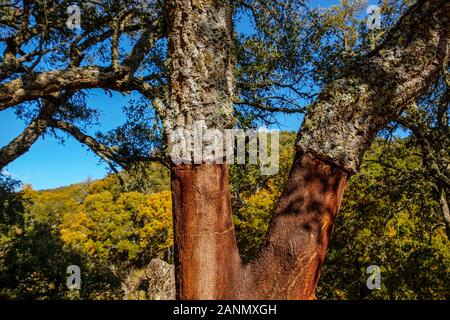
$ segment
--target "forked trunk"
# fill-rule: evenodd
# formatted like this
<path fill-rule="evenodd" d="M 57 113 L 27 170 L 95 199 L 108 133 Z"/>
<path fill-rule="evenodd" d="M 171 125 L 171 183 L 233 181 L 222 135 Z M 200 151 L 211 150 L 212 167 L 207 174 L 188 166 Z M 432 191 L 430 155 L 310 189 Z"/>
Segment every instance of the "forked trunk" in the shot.
<path fill-rule="evenodd" d="M 183 299 L 314 299 L 320 271 L 348 176 L 358 171 L 362 157 L 378 132 L 415 100 L 435 81 L 447 56 L 450 34 L 450 2 L 446 0 L 418 0 L 387 35 L 383 44 L 348 68 L 345 77 L 335 81 L 325 88 L 306 116 L 300 132 L 295 159 L 288 181 L 270 225 L 266 239 L 257 258 L 249 264 L 242 264 L 237 249 L 230 205 L 227 168 L 225 164 L 173 164 L 171 170 L 176 257 L 177 298 Z M 175 127 L 192 133 L 195 121 L 203 121 L 209 129 L 223 130 L 233 126 L 234 61 L 233 48 L 232 4 L 226 0 L 172 0 L 168 4 L 169 30 L 169 63 L 170 85 L 166 108 L 162 114 L 167 137 Z M 189 145 L 184 160 L 196 158 Z"/>
<path fill-rule="evenodd" d="M 175 249 L 177 295 L 178 299 L 309 299 L 314 298 L 315 290 L 324 258 L 330 234 L 341 202 L 347 174 L 337 166 L 323 161 L 309 154 L 304 154 L 299 151 L 296 155 L 286 187 L 280 199 L 265 242 L 257 259 L 249 264 L 242 264 L 237 248 L 234 228 L 231 215 L 227 165 L 173 165 L 171 170 L 175 235 Z"/>

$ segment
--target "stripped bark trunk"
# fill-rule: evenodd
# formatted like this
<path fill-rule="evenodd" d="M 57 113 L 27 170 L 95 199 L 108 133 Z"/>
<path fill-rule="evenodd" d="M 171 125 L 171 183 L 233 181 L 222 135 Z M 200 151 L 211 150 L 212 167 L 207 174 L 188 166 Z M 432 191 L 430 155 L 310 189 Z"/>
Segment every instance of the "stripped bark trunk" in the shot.
<path fill-rule="evenodd" d="M 171 129 L 193 130 L 195 121 L 204 121 L 208 127 L 222 130 L 232 126 L 232 108 L 234 85 L 234 62 L 231 13 L 231 7 L 228 1 L 195 0 L 188 2 L 181 0 L 175 0 L 168 3 L 169 29 L 169 55 L 170 81 L 169 100 L 163 115 L 166 134 L 170 135 Z M 208 299 L 233 298 L 240 261 L 231 216 L 230 197 L 226 164 L 208 165 L 175 164 L 171 167 L 174 226 L 177 299 Z"/>
<path fill-rule="evenodd" d="M 268 234 L 257 259 L 250 264 L 248 274 L 246 278 L 250 280 L 245 297 L 252 299 L 314 299 L 321 268 L 324 260 L 329 240 L 342 199 L 347 179 L 347 173 L 338 166 L 323 160 L 309 153 L 304 153 L 299 150 L 296 154 L 285 189 L 281 196 L 270 225 Z"/>
<path fill-rule="evenodd" d="M 346 77 L 334 82 L 325 89 L 304 121 L 299 137 L 295 159 L 289 178 L 270 225 L 266 239 L 257 258 L 249 264 L 243 264 L 239 257 L 231 217 L 227 165 L 185 164 L 171 165 L 175 238 L 177 299 L 313 299 L 329 239 L 342 198 L 348 176 L 358 171 L 362 156 L 373 140 L 378 130 L 400 114 L 407 104 L 417 99 L 439 74 L 442 62 L 447 59 L 450 34 L 450 3 L 446 0 L 422 0 L 412 7 L 389 34 L 385 43 L 370 55 L 362 58 L 350 68 Z M 169 58 L 170 83 L 169 104 L 164 115 L 166 135 L 174 126 L 192 130 L 194 120 L 204 120 L 209 127 L 221 130 L 230 127 L 232 116 L 233 66 L 230 49 L 232 45 L 231 5 L 225 0 L 196 0 L 189 2 L 174 0 L 169 5 Z"/>
<path fill-rule="evenodd" d="M 175 254 L 177 299 L 235 299 L 241 264 L 232 219 L 227 165 L 212 165 L 204 164 L 202 165 L 172 165 L 171 180 L 176 250 Z"/>

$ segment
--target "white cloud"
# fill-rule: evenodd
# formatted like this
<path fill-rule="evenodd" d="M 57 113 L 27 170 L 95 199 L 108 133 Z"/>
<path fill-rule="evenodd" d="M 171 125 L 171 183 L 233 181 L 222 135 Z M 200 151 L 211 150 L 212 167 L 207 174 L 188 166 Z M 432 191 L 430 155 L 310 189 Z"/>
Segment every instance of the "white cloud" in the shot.
<path fill-rule="evenodd" d="M 3 170 L 2 169 L 1 174 L 9 177 L 13 177 L 14 175 L 5 170 Z"/>

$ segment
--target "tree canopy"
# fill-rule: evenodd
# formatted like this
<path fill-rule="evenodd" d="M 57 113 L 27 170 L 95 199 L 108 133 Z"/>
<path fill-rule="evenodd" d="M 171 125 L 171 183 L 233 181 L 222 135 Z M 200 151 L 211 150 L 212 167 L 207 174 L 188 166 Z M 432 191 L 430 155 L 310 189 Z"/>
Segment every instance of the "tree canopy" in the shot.
<path fill-rule="evenodd" d="M 341 0 L 339 4 L 322 9 L 305 0 L 268 1 L 258 0 L 231 1 L 233 19 L 232 42 L 223 50 L 233 58 L 232 110 L 225 126 L 240 128 L 282 125 L 280 115 L 298 114 L 306 116 L 300 135 L 310 137 L 298 145 L 296 134 L 285 132 L 281 136 L 280 169 L 276 176 L 262 177 L 254 165 L 230 165 L 230 173 L 233 216 L 240 253 L 246 261 L 256 256 L 287 180 L 296 148 L 308 149 L 323 142 L 323 133 L 317 127 L 328 130 L 336 143 L 325 152 L 328 158 L 353 174 L 360 170 L 350 181 L 319 286 L 318 295 L 325 298 L 426 298 L 449 299 L 450 243 L 449 189 L 450 185 L 450 136 L 449 125 L 450 83 L 448 44 L 435 46 L 443 57 L 441 65 L 419 70 L 430 56 L 425 51 L 434 39 L 417 40 L 411 35 L 424 33 L 416 16 L 408 13 L 414 8 L 417 15 L 429 13 L 424 0 L 380 0 L 381 28 L 369 28 L 367 22 L 367 2 L 362 0 Z M 0 2 L 0 111 L 11 109 L 26 128 L 0 150 L 0 170 L 28 151 L 40 137 L 50 136 L 62 141 L 68 136 L 78 141 L 98 156 L 112 171 L 104 180 L 86 182 L 56 190 L 36 191 L 27 185 L 20 191 L 17 182 L 4 174 L 0 174 L 0 296 L 12 298 L 118 298 L 121 294 L 121 284 L 127 276 L 143 269 L 156 257 L 173 263 L 173 233 L 167 150 L 167 123 L 171 116 L 171 83 L 184 74 L 174 72 L 176 62 L 168 58 L 172 1 L 110 0 L 106 1 L 13 0 Z M 118 92 L 130 98 L 124 108 L 125 122 L 110 131 L 102 131 L 98 109 L 87 101 L 93 89 Z M 65 267 L 76 263 L 87 270 L 86 284 L 79 293 L 65 290 Z M 384 287 L 378 291 L 369 291 L 365 285 L 365 269 L 369 263 L 382 266 Z M 358 148 L 342 157 L 340 151 L 355 140 Z M 349 117 L 366 116 L 366 122 L 351 127 Z M 376 140 L 360 164 L 357 158 L 376 136 Z M 389 94 L 396 81 L 401 81 L 400 95 Z M 413 26 L 406 35 L 398 30 L 399 25 Z M 367 93 L 346 98 L 350 90 Z M 398 68 L 406 60 L 412 68 Z M 382 65 L 396 66 L 391 73 Z M 411 47 L 424 49 L 415 55 Z M 363 104 L 369 105 L 369 111 L 359 107 Z M 431 77 L 426 71 L 433 68 Z"/>

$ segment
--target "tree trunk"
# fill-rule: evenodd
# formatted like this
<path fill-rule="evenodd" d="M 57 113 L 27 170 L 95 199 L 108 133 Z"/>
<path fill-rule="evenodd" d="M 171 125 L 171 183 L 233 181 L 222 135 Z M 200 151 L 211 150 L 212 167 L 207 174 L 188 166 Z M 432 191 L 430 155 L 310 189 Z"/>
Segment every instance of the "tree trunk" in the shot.
<path fill-rule="evenodd" d="M 413 6 L 390 32 L 383 45 L 350 66 L 345 78 L 335 81 L 324 90 L 307 115 L 300 131 L 295 159 L 286 188 L 280 199 L 265 241 L 257 258 L 249 264 L 243 264 L 239 258 L 231 216 L 227 169 L 225 164 L 173 164 L 171 170 L 176 257 L 176 275 L 177 297 L 181 299 L 313 299 L 329 239 L 349 175 L 357 172 L 365 150 L 369 147 L 377 132 L 404 110 L 408 103 L 416 100 L 437 77 L 447 56 L 450 34 L 450 3 L 446 0 L 422 0 Z M 174 0 L 169 4 L 169 55 L 170 89 L 165 113 L 162 115 L 167 136 L 173 128 L 192 130 L 196 120 L 203 120 L 209 128 L 222 130 L 232 126 L 233 77 L 231 4 L 224 0 L 198 0 L 189 2 Z"/>
<path fill-rule="evenodd" d="M 175 238 L 176 291 L 178 299 L 231 299 L 235 297 L 239 273 L 240 259 L 237 247 L 234 227 L 232 221 L 227 164 L 217 165 L 201 164 L 203 165 L 171 165 L 171 181 Z"/>
<path fill-rule="evenodd" d="M 233 122 L 234 66 L 234 48 L 231 4 L 226 0 L 175 0 L 168 2 L 169 53 L 169 95 L 162 115 L 166 137 L 170 137 L 172 130 L 179 129 L 192 133 L 197 121 L 201 121 L 210 129 L 222 130 L 231 127 Z M 199 164 L 171 164 L 171 183 L 173 204 L 177 299 L 228 299 L 235 298 L 238 279 L 240 262 L 232 220 L 227 164 L 206 164 L 201 158 Z M 190 151 L 188 157 L 194 158 L 194 153 Z M 169 155 L 171 145 L 169 140 Z M 192 144 L 187 148 L 192 149 Z"/>
<path fill-rule="evenodd" d="M 331 233 L 342 199 L 347 179 L 347 173 L 338 166 L 323 160 L 311 154 L 297 151 L 285 189 L 281 196 L 264 243 L 261 248 L 259 256 L 251 263 L 249 277 L 251 281 L 250 288 L 246 288 L 248 298 L 255 299 L 315 299 L 315 291 Z"/>
<path fill-rule="evenodd" d="M 303 154 L 300 150 L 296 155 L 285 190 L 281 196 L 265 242 L 257 259 L 249 264 L 243 264 L 239 256 L 231 212 L 227 165 L 171 165 L 171 180 L 175 236 L 175 255 L 177 299 L 314 299 L 315 290 L 330 236 L 341 201 L 347 178 L 346 172 L 337 166 L 322 160 L 310 154 Z"/>

